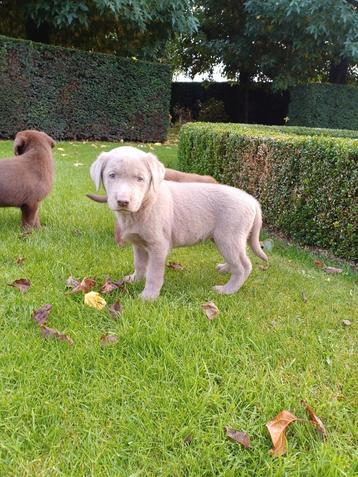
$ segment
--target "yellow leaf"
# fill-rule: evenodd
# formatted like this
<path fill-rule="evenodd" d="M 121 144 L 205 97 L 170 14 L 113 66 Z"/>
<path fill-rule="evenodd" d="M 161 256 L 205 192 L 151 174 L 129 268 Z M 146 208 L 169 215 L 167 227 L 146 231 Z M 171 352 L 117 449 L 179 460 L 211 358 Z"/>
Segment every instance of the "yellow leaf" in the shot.
<path fill-rule="evenodd" d="M 89 306 L 95 308 L 99 310 L 103 309 L 106 305 L 106 301 L 101 297 L 101 295 L 97 292 L 92 291 L 87 293 L 84 296 L 84 303 Z"/>

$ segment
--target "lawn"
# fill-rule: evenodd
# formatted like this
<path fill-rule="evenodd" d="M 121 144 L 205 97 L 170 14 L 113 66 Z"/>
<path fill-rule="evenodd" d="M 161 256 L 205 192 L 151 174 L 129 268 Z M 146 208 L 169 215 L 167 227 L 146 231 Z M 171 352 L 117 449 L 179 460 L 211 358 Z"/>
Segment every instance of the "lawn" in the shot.
<path fill-rule="evenodd" d="M 161 297 L 154 303 L 142 303 L 137 297 L 143 284 L 136 284 L 106 296 L 108 304 L 120 299 L 124 312 L 115 322 L 106 309 L 100 311 L 84 306 L 83 296 L 66 294 L 65 284 L 67 277 L 94 277 L 99 285 L 109 276 L 116 280 L 132 271 L 131 247 L 118 248 L 113 241 L 113 218 L 106 205 L 90 202 L 84 194 L 95 189 L 89 178 L 89 166 L 100 152 L 116 146 L 108 143 L 65 143 L 56 147 L 57 178 L 53 192 L 40 208 L 43 228 L 26 237 L 20 237 L 19 212 L 14 209 L 0 209 L 0 317 L 2 342 L 0 352 L 0 475 L 18 477 L 101 476 L 194 476 L 314 476 L 331 477 L 358 475 L 357 436 L 357 362 L 355 354 L 357 327 L 356 277 L 346 264 L 342 273 L 330 275 L 314 265 L 316 256 L 275 239 L 268 270 L 262 270 L 258 259 L 253 259 L 253 273 L 240 292 L 233 296 L 217 296 L 211 287 L 226 280 L 214 270 L 220 258 L 212 243 L 175 250 L 169 260 L 183 264 L 184 271 L 168 269 Z M 325 443 L 311 426 L 301 422 L 291 425 L 288 434 L 288 454 L 278 459 L 268 455 L 271 445 L 265 424 L 285 408 L 300 418 L 306 417 L 300 399 L 305 399 L 323 420 L 329 434 Z M 32 310 L 46 303 L 53 305 L 48 324 L 73 337 L 74 345 L 54 340 L 44 340 L 31 317 Z M 249 433 L 252 448 L 247 450 L 225 437 L 225 425 Z M 175 166 L 177 145 L 149 146 L 165 164 Z M 201 304 L 213 299 L 221 313 L 210 322 L 201 310 Z M 32 283 L 25 295 L 7 285 L 19 278 L 28 278 Z M 120 338 L 114 346 L 102 347 L 99 338 L 106 333 L 114 333 Z M 1 141 L 0 157 L 10 156 L 12 147 L 11 141 Z M 338 264 L 320 257 L 328 266 Z M 351 320 L 351 326 L 343 326 L 342 320 Z M 23 263 L 16 264 L 17 257 L 24 257 Z"/>

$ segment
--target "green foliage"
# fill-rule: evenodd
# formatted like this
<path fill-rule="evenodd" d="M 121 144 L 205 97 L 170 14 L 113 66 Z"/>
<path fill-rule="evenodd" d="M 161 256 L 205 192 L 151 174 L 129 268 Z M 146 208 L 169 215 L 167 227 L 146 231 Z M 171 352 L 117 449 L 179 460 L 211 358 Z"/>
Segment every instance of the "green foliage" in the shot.
<path fill-rule="evenodd" d="M 358 254 L 358 220 L 356 204 L 358 177 L 357 161 L 358 157 L 358 140 L 338 137 L 325 137 L 310 130 L 310 136 L 296 135 L 297 127 L 290 133 L 288 126 L 283 134 L 282 128 L 239 125 L 217 125 L 201 123 L 183 125 L 180 133 L 179 152 L 179 166 L 186 171 L 214 175 L 220 182 L 241 188 L 258 198 L 262 205 L 265 222 L 278 228 L 294 239 L 302 243 L 330 249 L 337 255 L 348 258 L 356 258 Z"/>
<path fill-rule="evenodd" d="M 288 116 L 290 125 L 309 126 L 313 127 L 318 126 L 324 128 L 349 128 L 358 130 L 358 88 L 353 86 L 345 85 L 319 84 L 310 84 L 296 87 L 291 90 Z"/>
<path fill-rule="evenodd" d="M 210 98 L 205 101 L 200 105 L 200 109 L 198 117 L 199 121 L 216 122 L 228 122 L 228 116 L 225 110 L 225 106 L 223 101 L 214 98 Z"/>
<path fill-rule="evenodd" d="M 173 2 L 164 2 L 160 0 L 94 0 L 29 0 L 25 2 L 18 0 L 2 0 L 0 4 L 0 33 L 9 36 L 14 36 L 51 44 L 103 52 L 149 60 L 157 61 L 165 56 L 167 42 L 172 39 L 178 34 L 190 33 L 196 28 L 196 22 L 191 10 L 192 0 L 177 0 Z"/>
<path fill-rule="evenodd" d="M 227 78 L 246 82 L 258 76 L 262 78 L 273 80 L 273 88 L 285 90 L 290 86 L 305 82 L 324 80 L 338 82 L 337 74 L 331 76 L 332 66 L 336 67 L 341 64 L 341 82 L 347 81 L 348 71 L 352 77 L 356 78 L 357 72 L 354 67 L 358 62 L 358 13 L 357 4 L 343 0 L 228 0 L 221 2 L 214 0 L 197 0 L 198 7 L 195 11 L 199 22 L 199 29 L 189 35 L 184 35 L 177 43 L 175 51 L 177 64 L 192 74 L 211 72 L 215 66 L 220 66 Z"/>
<path fill-rule="evenodd" d="M 168 126 L 170 96 L 171 70 L 169 66 L 116 57 L 103 54 L 95 54 L 0 37 L 0 76 L 1 80 L 0 99 L 0 137 L 11 137 L 19 130 L 29 128 L 42 129 L 56 138 L 73 138 L 124 139 L 146 141 L 160 141 L 165 139 Z"/>
<path fill-rule="evenodd" d="M 358 12 L 357 5 L 344 0 L 277 0 L 273 1 L 245 0 L 245 8 L 249 15 L 247 34 L 266 44 L 266 48 L 260 59 L 260 65 L 263 73 L 274 80 L 277 88 L 285 89 L 290 86 L 300 83 L 328 79 L 331 67 L 337 65 L 343 60 L 352 66 L 358 64 Z M 354 74 L 354 69 L 350 72 Z"/>

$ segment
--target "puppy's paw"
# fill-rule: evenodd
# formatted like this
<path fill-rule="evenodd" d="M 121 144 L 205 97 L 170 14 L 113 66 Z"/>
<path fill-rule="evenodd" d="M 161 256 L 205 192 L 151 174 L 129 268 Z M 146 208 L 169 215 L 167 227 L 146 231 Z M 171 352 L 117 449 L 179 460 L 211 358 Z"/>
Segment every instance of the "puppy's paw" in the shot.
<path fill-rule="evenodd" d="M 230 268 L 228 264 L 226 263 L 220 263 L 222 264 L 217 264 L 216 269 L 219 273 L 226 273 L 230 272 Z"/>
<path fill-rule="evenodd" d="M 135 272 L 131 274 L 124 277 L 123 280 L 124 282 L 129 283 L 133 283 L 137 281 L 138 279 Z"/>
<path fill-rule="evenodd" d="M 139 297 L 143 300 L 148 301 L 152 301 L 159 297 L 159 292 L 155 292 L 144 290 L 140 293 Z"/>
<path fill-rule="evenodd" d="M 229 288 L 228 288 L 224 285 L 213 286 L 213 290 L 220 294 L 224 294 L 227 295 L 235 293 L 237 290 Z"/>

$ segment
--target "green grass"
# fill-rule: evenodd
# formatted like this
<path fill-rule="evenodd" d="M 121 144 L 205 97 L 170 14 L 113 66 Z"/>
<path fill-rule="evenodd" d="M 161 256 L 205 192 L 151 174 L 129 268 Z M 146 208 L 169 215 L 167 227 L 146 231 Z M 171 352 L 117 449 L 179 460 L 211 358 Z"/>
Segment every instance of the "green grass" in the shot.
<path fill-rule="evenodd" d="M 113 240 L 113 217 L 105 205 L 95 204 L 83 196 L 93 189 L 87 168 L 100 151 L 112 148 L 113 144 L 93 143 L 61 143 L 56 150 L 57 178 L 53 194 L 42 204 L 41 217 L 44 227 L 27 238 L 20 238 L 19 213 L 16 209 L 0 209 L 0 323 L 1 329 L 0 370 L 0 476 L 94 476 L 194 476 L 320 476 L 325 477 L 358 475 L 356 446 L 357 362 L 354 354 L 357 332 L 357 305 L 354 274 L 345 266 L 341 275 L 328 275 L 314 266 L 314 256 L 276 240 L 267 271 L 260 271 L 256 257 L 252 275 L 239 293 L 229 297 L 217 296 L 210 287 L 227 279 L 214 271 L 220 256 L 211 243 L 174 251 L 169 258 L 184 265 L 185 271 L 168 270 L 161 296 L 154 304 L 142 303 L 137 297 L 143 285 L 137 284 L 107 297 L 109 304 L 119 298 L 125 309 L 118 322 L 112 321 L 106 310 L 97 311 L 84 305 L 82 296 L 65 295 L 65 281 L 69 275 L 95 277 L 100 284 L 108 275 L 117 280 L 132 270 L 131 247 L 117 248 Z M 264 424 L 285 408 L 300 417 L 306 417 L 300 399 L 308 400 L 324 422 L 330 435 L 324 443 L 312 428 L 303 423 L 293 424 L 288 433 L 288 455 L 274 460 L 269 454 L 270 442 Z M 54 305 L 48 324 L 68 334 L 76 341 L 74 347 L 62 342 L 44 340 L 31 319 L 31 311 L 46 303 Z M 224 425 L 249 433 L 253 448 L 247 451 L 225 438 Z M 177 147 L 164 145 L 153 149 L 167 165 L 175 166 Z M 209 323 L 199 305 L 213 299 L 222 313 Z M 26 295 L 6 285 L 20 277 L 27 277 L 33 283 Z M 101 335 L 108 332 L 116 333 L 120 340 L 112 347 L 102 348 L 99 343 Z M 10 156 L 11 142 L 0 142 L 0 157 Z M 23 266 L 15 263 L 18 256 L 26 258 Z M 343 318 L 354 323 L 347 328 L 342 325 Z M 301 292 L 307 295 L 307 304 L 302 301 Z M 193 439 L 189 445 L 184 442 L 188 435 Z M 85 165 L 75 167 L 77 161 Z"/>

